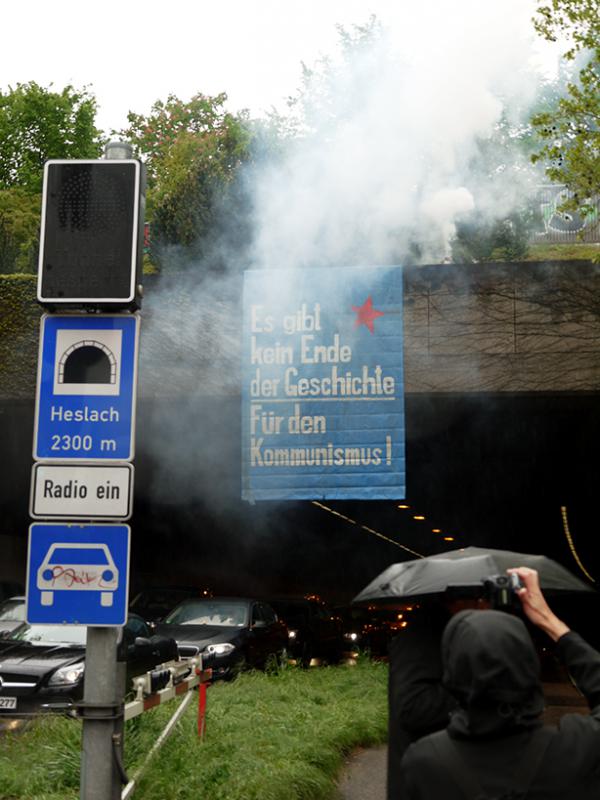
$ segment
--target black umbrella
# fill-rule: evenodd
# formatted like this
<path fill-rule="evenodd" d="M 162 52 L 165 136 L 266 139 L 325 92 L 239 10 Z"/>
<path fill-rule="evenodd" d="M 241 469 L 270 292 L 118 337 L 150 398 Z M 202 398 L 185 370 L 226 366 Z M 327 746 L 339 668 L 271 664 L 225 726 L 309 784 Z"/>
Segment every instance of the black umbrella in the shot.
<path fill-rule="evenodd" d="M 540 585 L 545 592 L 555 593 L 570 592 L 595 592 L 593 588 L 572 574 L 560 564 L 545 556 L 474 547 L 461 549 L 391 565 L 368 585 L 354 598 L 353 603 L 368 602 L 390 602 L 401 598 L 437 594 L 458 588 L 471 589 L 483 588 L 484 580 L 493 575 L 504 575 L 508 568 L 524 566 L 537 570 L 540 577 Z"/>

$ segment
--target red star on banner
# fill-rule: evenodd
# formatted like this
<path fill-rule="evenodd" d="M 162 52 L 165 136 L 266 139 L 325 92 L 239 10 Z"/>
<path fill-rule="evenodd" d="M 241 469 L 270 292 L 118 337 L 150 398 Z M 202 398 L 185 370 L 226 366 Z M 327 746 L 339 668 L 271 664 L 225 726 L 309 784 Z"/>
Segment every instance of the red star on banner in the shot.
<path fill-rule="evenodd" d="M 372 299 L 370 295 L 362 306 L 352 306 L 352 310 L 358 314 L 353 327 L 357 328 L 363 324 L 368 328 L 372 335 L 374 332 L 374 327 L 373 323 L 376 318 L 384 316 L 384 312 L 379 311 L 373 308 Z"/>

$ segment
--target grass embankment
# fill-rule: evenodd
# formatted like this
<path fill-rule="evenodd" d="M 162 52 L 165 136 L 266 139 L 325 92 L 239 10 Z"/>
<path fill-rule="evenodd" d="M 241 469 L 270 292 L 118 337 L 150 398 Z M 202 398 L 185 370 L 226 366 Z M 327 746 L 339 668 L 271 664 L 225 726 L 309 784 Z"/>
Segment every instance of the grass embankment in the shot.
<path fill-rule="evenodd" d="M 230 684 L 216 684 L 209 689 L 205 739 L 199 740 L 196 733 L 196 705 L 194 700 L 144 775 L 134 796 L 138 800 L 277 800 L 318 800 L 335 797 L 335 783 L 345 754 L 356 746 L 383 743 L 387 736 L 387 665 L 364 660 L 353 667 L 330 667 L 307 670 L 288 668 L 274 674 L 248 673 Z M 43 719 L 19 735 L 6 735 L 0 741 L 0 800 L 73 800 L 79 796 L 80 723 L 70 719 Z M 173 701 L 126 723 L 126 769 L 133 774 L 176 707 Z"/>
<path fill-rule="evenodd" d="M 529 247 L 528 256 L 524 259 L 527 261 L 538 261 L 542 262 L 546 261 L 565 260 L 582 260 L 597 261 L 600 257 L 600 244 L 575 242 L 571 244 L 559 243 L 554 244 L 550 243 L 534 244 Z"/>

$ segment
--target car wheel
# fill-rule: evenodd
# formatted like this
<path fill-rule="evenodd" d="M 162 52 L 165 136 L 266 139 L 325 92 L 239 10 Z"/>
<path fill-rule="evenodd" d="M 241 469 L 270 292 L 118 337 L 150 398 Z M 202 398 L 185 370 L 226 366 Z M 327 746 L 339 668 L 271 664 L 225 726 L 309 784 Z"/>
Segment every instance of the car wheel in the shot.
<path fill-rule="evenodd" d="M 312 660 L 312 648 L 308 642 L 303 643 L 303 644 L 299 659 L 300 666 L 303 668 L 309 668 Z"/>
<path fill-rule="evenodd" d="M 270 656 L 267 660 L 266 667 L 267 671 L 271 670 L 276 672 L 287 667 L 288 666 L 289 656 L 287 648 L 285 646 L 276 653 Z"/>
<path fill-rule="evenodd" d="M 332 650 L 330 657 L 330 663 L 336 665 L 341 663 L 343 659 L 344 652 L 343 645 L 339 645 L 335 644 Z"/>
<path fill-rule="evenodd" d="M 278 664 L 280 668 L 284 668 L 288 666 L 289 660 L 289 654 L 287 648 L 284 646 L 281 650 L 278 655 Z"/>
<path fill-rule="evenodd" d="M 239 676 L 247 667 L 247 662 L 245 656 L 242 655 L 231 668 L 228 676 L 228 680 L 233 680 Z"/>

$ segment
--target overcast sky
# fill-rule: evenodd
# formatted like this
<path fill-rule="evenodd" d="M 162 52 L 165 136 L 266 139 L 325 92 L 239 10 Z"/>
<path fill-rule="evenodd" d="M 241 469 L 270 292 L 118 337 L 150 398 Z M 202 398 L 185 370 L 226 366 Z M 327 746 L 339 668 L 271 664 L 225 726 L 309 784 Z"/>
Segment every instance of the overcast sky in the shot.
<path fill-rule="evenodd" d="M 211 94 L 227 91 L 230 109 L 249 108 L 255 116 L 275 105 L 283 108 L 285 97 L 294 93 L 300 84 L 301 60 L 311 65 L 320 54 L 333 52 L 337 41 L 336 23 L 348 26 L 365 23 L 373 12 L 382 23 L 400 28 L 410 25 L 415 2 L 406 0 L 231 0 L 227 2 L 171 0 L 126 0 L 105 4 L 74 0 L 20 0 L 2 5 L 2 34 L 0 48 L 0 90 L 31 80 L 61 88 L 67 84 L 91 86 L 99 102 L 98 126 L 105 130 L 124 127 L 128 110 L 146 114 L 155 100 L 164 99 L 171 91 L 186 101 L 196 92 Z M 436 4 L 454 3 L 458 14 L 468 15 L 469 2 L 498 4 L 500 0 L 429 0 L 433 20 Z M 528 29 L 534 0 L 520 0 L 524 29 Z M 424 31 L 414 29 L 415 41 L 427 43 Z"/>

